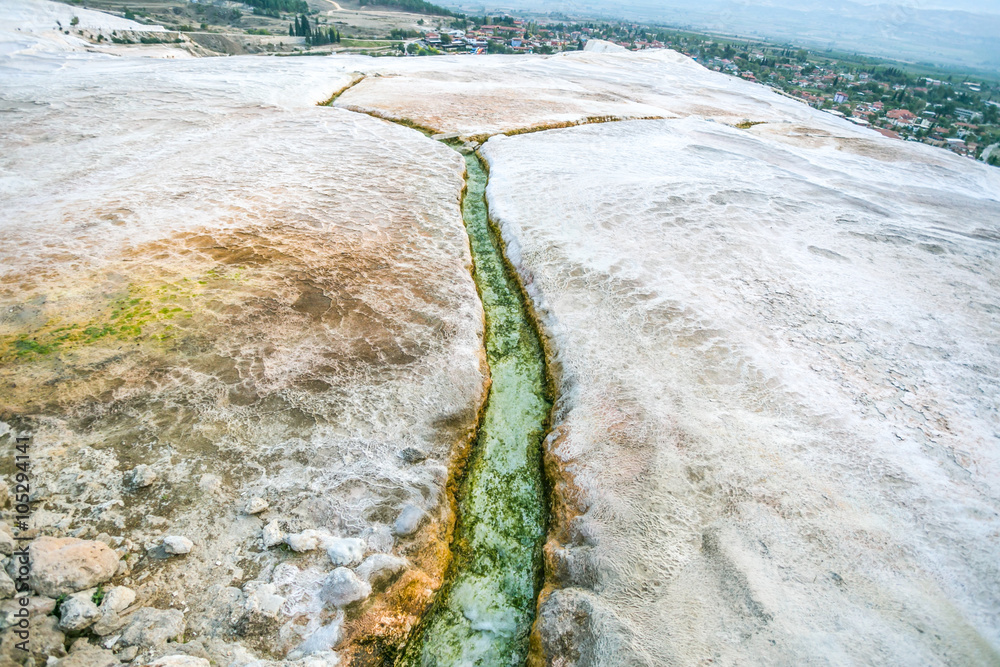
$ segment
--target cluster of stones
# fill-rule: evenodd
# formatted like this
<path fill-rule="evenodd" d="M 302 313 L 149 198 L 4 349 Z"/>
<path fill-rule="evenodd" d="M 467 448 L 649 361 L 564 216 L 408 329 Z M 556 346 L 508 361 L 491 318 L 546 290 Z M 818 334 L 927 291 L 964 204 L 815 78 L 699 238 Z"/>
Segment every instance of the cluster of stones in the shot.
<path fill-rule="evenodd" d="M 30 562 L 29 591 L 17 591 L 8 572 L 0 572 L 0 589 L 5 600 L 0 606 L 0 660 L 15 660 L 23 656 L 18 655 L 18 610 L 25 607 L 19 598 L 27 598 L 30 620 L 30 650 L 32 655 L 51 661 L 57 658 L 59 667 L 108 667 L 132 660 L 144 649 L 161 654 L 148 663 L 160 667 L 209 667 L 208 659 L 183 654 L 170 656 L 167 641 L 181 639 L 185 629 L 183 614 L 178 610 L 163 610 L 135 604 L 136 592 L 125 586 L 104 587 L 125 565 L 117 553 L 102 541 L 41 536 L 32 540 L 28 548 Z M 11 568 L 14 539 L 4 529 L 0 534 L 0 548 Z M 67 653 L 66 636 L 78 636 Z"/>
<path fill-rule="evenodd" d="M 27 596 L 31 623 L 31 654 L 51 667 L 110 667 L 133 661 L 157 667 L 209 667 L 208 655 L 190 655 L 192 646 L 182 643 L 187 626 L 184 614 L 180 609 L 161 609 L 137 603 L 134 589 L 109 584 L 114 577 L 129 573 L 129 563 L 105 541 L 43 536 L 31 540 L 28 547 L 30 563 L 29 591 L 17 591 L 14 552 L 18 547 L 8 526 L 0 523 L 0 549 L 4 563 L 0 575 L 0 662 L 17 659 L 17 611 L 23 606 L 19 600 Z M 275 521 L 269 522 L 261 533 L 265 549 L 283 544 L 295 552 L 325 551 L 334 567 L 321 586 L 320 599 L 336 612 L 367 599 L 375 588 L 389 584 L 410 565 L 406 559 L 383 553 L 368 554 L 368 542 L 359 538 L 336 537 L 322 530 L 307 530 L 286 535 Z M 273 584 L 253 580 L 243 586 L 234 616 L 256 622 L 277 620 L 285 601 Z M 312 664 L 311 656 L 325 656 L 337 659 L 331 648 L 341 639 L 339 621 L 315 632 L 287 658 Z M 196 545 L 183 535 L 166 535 L 155 548 L 162 559 L 189 555 Z M 417 507 L 405 507 L 393 529 L 398 535 L 416 532 L 425 515 Z M 139 465 L 125 476 L 136 489 L 153 484 L 157 475 L 147 466 Z M 245 514 L 258 515 L 270 507 L 265 499 L 254 496 L 244 506 Z"/>
<path fill-rule="evenodd" d="M 238 626 L 278 628 L 286 600 L 273 583 L 255 580 L 244 583 L 241 589 L 219 586 L 217 617 L 225 616 L 228 628 L 210 627 L 197 617 L 186 618 L 187 609 L 159 609 L 130 587 L 111 583 L 127 581 L 132 569 L 128 560 L 131 542 L 115 550 L 115 539 L 101 534 L 94 540 L 69 537 L 37 536 L 28 543 L 30 564 L 29 591 L 17 591 L 14 553 L 19 547 L 8 527 L 0 522 L 0 551 L 4 555 L 0 572 L 0 664 L 23 661 L 16 648 L 17 611 L 24 606 L 19 600 L 27 596 L 31 622 L 31 658 L 28 663 L 50 667 L 110 667 L 130 662 L 158 667 L 209 667 L 209 654 L 199 640 L 184 642 L 194 636 L 221 638 Z M 286 533 L 277 519 L 265 524 L 260 537 L 265 550 L 281 545 L 297 553 L 324 551 L 333 568 L 323 581 L 318 596 L 334 620 L 308 635 L 285 659 L 309 667 L 338 662 L 333 648 L 342 638 L 343 609 L 365 602 L 375 591 L 392 584 L 411 564 L 403 557 L 373 551 L 366 540 L 353 537 L 339 537 L 321 529 Z M 199 547 L 185 535 L 168 534 L 145 546 L 155 561 L 182 559 Z M 420 507 L 404 506 L 391 531 L 399 537 L 414 534 L 427 516 Z M 150 487 L 159 479 L 151 466 L 139 465 L 124 474 L 124 484 L 134 489 Z M 241 509 L 245 515 L 261 515 L 270 508 L 266 498 L 252 496 Z M 407 450 L 402 456 L 419 457 L 423 452 Z"/>
<path fill-rule="evenodd" d="M 357 538 L 337 537 L 321 530 L 308 529 L 297 533 L 286 534 L 281 529 L 278 520 L 272 520 L 262 530 L 262 542 L 265 549 L 284 544 L 293 551 L 303 553 L 321 549 L 325 551 L 335 569 L 323 581 L 320 597 L 325 603 L 339 609 L 343 609 L 355 603 L 364 601 L 371 595 L 373 586 L 385 585 L 408 567 L 406 559 L 386 553 L 373 553 L 366 557 L 367 541 Z M 424 517 L 424 512 L 415 506 L 407 506 L 401 513 L 394 527 L 396 534 L 405 535 L 415 532 Z M 257 499 L 250 499 L 246 511 L 252 514 L 261 512 L 267 507 Z"/>

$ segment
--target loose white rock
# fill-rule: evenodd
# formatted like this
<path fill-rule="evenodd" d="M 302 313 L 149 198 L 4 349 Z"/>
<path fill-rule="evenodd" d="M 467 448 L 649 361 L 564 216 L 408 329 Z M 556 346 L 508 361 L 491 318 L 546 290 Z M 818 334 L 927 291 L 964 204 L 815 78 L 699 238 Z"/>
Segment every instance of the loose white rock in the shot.
<path fill-rule="evenodd" d="M 124 611 L 127 607 L 133 603 L 136 597 L 136 592 L 126 586 L 115 586 L 106 592 L 100 607 L 102 610 L 112 610 L 116 612 Z"/>
<path fill-rule="evenodd" d="M 367 544 L 364 540 L 356 538 L 335 538 L 327 541 L 326 545 L 327 553 L 332 563 L 336 566 L 342 566 L 349 567 L 359 564 L 363 558 Z"/>
<path fill-rule="evenodd" d="M 16 547 L 16 542 L 12 536 L 10 527 L 4 522 L 0 522 L 0 553 L 6 556 L 10 556 Z"/>
<path fill-rule="evenodd" d="M 29 583 L 32 589 L 44 596 L 54 598 L 93 587 L 110 579 L 116 572 L 118 565 L 118 556 L 112 549 L 102 542 L 68 538 L 39 537 L 32 542 L 29 548 L 32 565 Z"/>
<path fill-rule="evenodd" d="M 340 640 L 342 632 L 342 615 L 338 614 L 338 618 L 334 621 L 317 629 L 293 651 L 288 656 L 289 660 L 298 660 L 306 656 L 310 656 L 329 652 Z"/>
<path fill-rule="evenodd" d="M 263 616 L 269 618 L 277 618 L 286 599 L 276 593 L 276 588 L 275 584 L 256 581 L 251 581 L 244 586 L 243 590 L 246 595 L 244 607 L 248 614 Z"/>
<path fill-rule="evenodd" d="M 16 586 L 11 577 L 7 573 L 6 571 L 0 570 L 0 599 L 5 600 L 14 597 L 16 593 Z"/>
<path fill-rule="evenodd" d="M 284 542 L 294 551 L 299 552 L 305 552 L 312 551 L 318 548 L 323 541 L 330 539 L 328 534 L 312 529 L 308 529 L 299 533 L 286 535 Z"/>
<path fill-rule="evenodd" d="M 191 552 L 193 545 L 191 540 L 182 536 L 168 536 L 163 539 L 162 543 L 165 553 L 173 555 L 183 555 Z"/>
<path fill-rule="evenodd" d="M 400 513 L 395 522 L 393 528 L 395 534 L 401 536 L 407 536 L 417 531 L 426 514 L 423 509 L 412 504 L 407 504 Z"/>
<path fill-rule="evenodd" d="M 161 657 L 149 664 L 149 667 L 210 667 L 210 661 L 203 658 L 186 655 L 169 655 Z"/>
<path fill-rule="evenodd" d="M 60 616 L 59 629 L 68 632 L 75 632 L 85 629 L 94 623 L 100 615 L 99 607 L 92 601 L 93 591 L 89 590 L 69 597 L 60 605 L 59 612 Z"/>
<path fill-rule="evenodd" d="M 125 623 L 117 612 L 111 609 L 100 609 L 100 616 L 90 627 L 90 632 L 101 637 L 108 635 L 121 629 Z"/>
<path fill-rule="evenodd" d="M 244 509 L 245 513 L 249 515 L 256 515 L 268 509 L 269 505 L 268 501 L 266 499 L 259 497 L 253 497 L 248 500 Z"/>
<path fill-rule="evenodd" d="M 129 480 L 132 486 L 139 488 L 144 488 L 153 484 L 157 478 L 155 471 L 149 466 L 145 464 L 141 464 L 132 469 L 129 475 Z"/>
<path fill-rule="evenodd" d="M 123 629 L 119 641 L 127 646 L 137 646 L 144 648 L 160 646 L 183 635 L 185 628 L 185 620 L 182 612 L 174 609 L 162 610 L 149 607 L 144 607 L 134 612 L 130 617 L 128 623 Z"/>
<path fill-rule="evenodd" d="M 58 667 L 117 667 L 120 663 L 119 656 L 109 651 L 87 644 L 85 638 L 81 638 L 74 645 L 69 656 L 58 661 Z"/>
<path fill-rule="evenodd" d="M 281 529 L 277 520 L 271 520 L 262 530 L 261 537 L 264 548 L 270 548 L 283 542 L 285 538 L 285 533 Z"/>
<path fill-rule="evenodd" d="M 371 593 L 371 586 L 360 578 L 350 569 L 343 567 L 337 567 L 324 581 L 320 594 L 322 600 L 339 608 L 345 607 L 355 602 L 366 599 Z"/>
<path fill-rule="evenodd" d="M 408 567 L 408 561 L 404 558 L 390 554 L 377 553 L 369 556 L 356 569 L 356 574 L 372 585 L 378 585 L 397 575 Z"/>
<path fill-rule="evenodd" d="M 99 608 L 100 616 L 90 628 L 91 632 L 99 636 L 104 636 L 116 631 L 122 627 L 125 623 L 118 614 L 128 608 L 135 601 L 136 593 L 132 589 L 122 586 L 116 586 L 107 591 Z"/>
<path fill-rule="evenodd" d="M 78 637 L 70 643 L 70 646 L 68 650 L 70 654 L 93 648 L 97 648 L 90 644 L 88 638 L 84 637 Z"/>
<path fill-rule="evenodd" d="M 121 662 L 130 662 L 135 659 L 138 653 L 138 647 L 134 646 L 130 646 L 121 650 L 118 654 Z"/>

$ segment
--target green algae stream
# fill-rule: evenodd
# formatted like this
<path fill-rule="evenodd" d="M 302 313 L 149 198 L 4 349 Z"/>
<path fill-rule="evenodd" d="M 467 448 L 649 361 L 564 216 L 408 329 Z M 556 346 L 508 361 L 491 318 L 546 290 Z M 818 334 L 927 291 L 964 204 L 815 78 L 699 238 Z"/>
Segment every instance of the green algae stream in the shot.
<path fill-rule="evenodd" d="M 541 574 L 547 511 L 542 468 L 542 441 L 546 433 L 550 409 L 544 353 L 517 279 L 505 263 L 502 242 L 489 224 L 485 196 L 487 175 L 476 154 L 466 155 L 467 188 L 461 207 L 472 249 L 473 275 L 482 299 L 486 317 L 485 348 L 493 381 L 464 479 L 459 487 L 457 523 L 450 571 L 436 601 L 397 664 L 409 666 L 480 665 L 519 665 L 525 662 Z"/>

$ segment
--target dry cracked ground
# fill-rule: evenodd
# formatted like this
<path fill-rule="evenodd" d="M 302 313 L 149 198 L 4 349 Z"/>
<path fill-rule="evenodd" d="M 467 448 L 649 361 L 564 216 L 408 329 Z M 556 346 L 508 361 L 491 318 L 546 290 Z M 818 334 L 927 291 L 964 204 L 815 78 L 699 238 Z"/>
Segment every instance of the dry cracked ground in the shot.
<path fill-rule="evenodd" d="M 628 118 L 489 139 L 481 150 L 491 169 L 487 200 L 544 335 L 558 394 L 546 455 L 552 515 L 530 661 L 549 665 L 840 664 L 994 665 L 1000 662 L 1000 271 L 1000 172 L 929 147 L 890 141 L 750 84 L 707 71 L 677 53 L 584 53 L 545 57 L 143 59 L 88 53 L 86 44 L 5 7 L 0 10 L 0 272 L 0 437 L 7 518 L 16 506 L 15 436 L 30 435 L 32 571 L 31 656 L 19 651 L 14 583 L 0 573 L 0 662 L 69 667 L 117 665 L 383 664 L 432 603 L 449 561 L 455 475 L 470 443 L 490 381 L 482 346 L 483 318 L 459 207 L 465 166 L 457 152 L 387 118 L 480 141 L 503 132 Z M 46 11 L 100 31 L 102 15 L 48 3 Z M 19 566 L 9 520 L 0 535 L 5 570 L 16 578 Z M 329 107 L 316 105 L 358 80 Z"/>

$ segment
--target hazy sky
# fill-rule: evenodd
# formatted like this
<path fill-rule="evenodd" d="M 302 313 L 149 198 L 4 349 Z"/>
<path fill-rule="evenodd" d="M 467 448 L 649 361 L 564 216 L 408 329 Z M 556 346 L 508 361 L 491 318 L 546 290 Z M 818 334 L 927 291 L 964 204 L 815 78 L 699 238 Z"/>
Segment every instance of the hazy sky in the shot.
<path fill-rule="evenodd" d="M 858 4 L 870 5 L 889 4 L 925 9 L 960 10 L 979 13 L 989 13 L 1000 14 L 1000 0 L 951 0 L 947 1 L 937 0 L 858 0 Z M 754 4 L 751 0 L 750 4 Z"/>
<path fill-rule="evenodd" d="M 1000 0 L 853 0 L 857 4 L 872 6 L 883 5 L 894 5 L 917 9 L 959 10 L 977 13 L 983 13 L 1000 14 Z M 747 0 L 744 4 L 768 4 L 767 0 Z M 787 6 L 797 6 L 795 2 L 786 3 L 782 0 L 781 4 Z"/>
<path fill-rule="evenodd" d="M 771 39 L 813 47 L 831 48 L 936 64 L 957 64 L 992 72 L 1000 71 L 1000 0 L 616 0 L 612 2 L 605 0 L 437 0 L 442 4 L 458 6 L 473 13 L 486 11 L 519 10 L 562 13 L 580 17 L 601 17 L 645 21 L 680 27 L 687 27 L 743 36 Z"/>
<path fill-rule="evenodd" d="M 753 7 L 763 7 L 813 10 L 820 9 L 831 9 L 839 7 L 862 6 L 866 8 L 891 7 L 898 7 L 915 10 L 959 10 L 977 13 L 1000 14 L 1000 0 L 709 0 L 709 4 L 746 8 Z M 648 7 L 658 5 L 696 10 L 707 4 L 704 0 L 647 0 L 634 3 L 626 0 L 614 4 L 627 6 L 631 4 L 641 4 Z M 549 4 L 544 0 L 539 0 L 539 4 Z"/>

